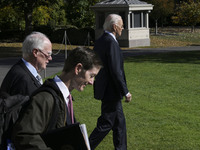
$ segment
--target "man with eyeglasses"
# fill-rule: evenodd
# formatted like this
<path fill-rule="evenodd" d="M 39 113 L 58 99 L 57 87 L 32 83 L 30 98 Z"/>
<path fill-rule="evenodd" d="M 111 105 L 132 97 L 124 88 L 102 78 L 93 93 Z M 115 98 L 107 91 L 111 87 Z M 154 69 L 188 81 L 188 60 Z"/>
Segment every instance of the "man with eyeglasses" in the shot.
<path fill-rule="evenodd" d="M 115 14 L 111 14 L 107 16 L 103 26 L 104 30 L 103 35 L 96 41 L 94 47 L 94 51 L 98 53 L 103 63 L 103 66 L 99 72 L 95 79 L 94 86 L 94 98 L 101 100 L 101 116 L 98 118 L 96 127 L 91 134 L 89 138 L 90 142 L 91 150 L 94 150 L 98 145 L 111 130 L 113 131 L 113 141 L 115 150 L 127 150 L 127 145 L 126 124 L 121 101 L 125 96 L 125 102 L 130 102 L 132 97 L 132 96 L 128 90 L 125 77 L 123 62 L 123 58 L 122 53 L 116 38 L 121 35 L 123 28 L 123 21 L 120 15 Z"/>
<path fill-rule="evenodd" d="M 22 57 L 17 63 L 13 65 L 5 77 L 2 83 L 1 88 L 1 89 L 11 95 L 21 94 L 24 95 L 28 95 L 30 96 L 33 92 L 34 91 L 41 86 L 42 82 L 41 76 L 39 75 L 40 71 L 46 69 L 47 64 L 52 60 L 52 44 L 48 37 L 42 33 L 38 32 L 32 32 L 31 34 L 26 37 L 23 43 L 22 50 Z"/>

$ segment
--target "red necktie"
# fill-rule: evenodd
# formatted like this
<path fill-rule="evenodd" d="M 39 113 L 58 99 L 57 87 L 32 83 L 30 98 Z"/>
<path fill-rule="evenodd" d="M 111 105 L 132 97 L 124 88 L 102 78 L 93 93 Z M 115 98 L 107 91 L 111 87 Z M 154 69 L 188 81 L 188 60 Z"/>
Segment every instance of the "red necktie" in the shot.
<path fill-rule="evenodd" d="M 71 121 L 73 125 L 74 123 L 73 110 L 73 106 L 71 93 L 70 95 L 69 93 L 68 100 L 69 98 L 68 106 L 68 110 L 71 117 Z"/>

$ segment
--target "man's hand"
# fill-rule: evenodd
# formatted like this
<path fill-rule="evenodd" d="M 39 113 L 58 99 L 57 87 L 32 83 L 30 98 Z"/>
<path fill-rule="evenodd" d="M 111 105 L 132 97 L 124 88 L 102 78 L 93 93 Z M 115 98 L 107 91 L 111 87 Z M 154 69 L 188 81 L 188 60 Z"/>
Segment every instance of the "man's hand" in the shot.
<path fill-rule="evenodd" d="M 131 101 L 132 97 L 131 93 L 128 93 L 125 97 L 125 102 L 127 102 L 127 103 Z"/>

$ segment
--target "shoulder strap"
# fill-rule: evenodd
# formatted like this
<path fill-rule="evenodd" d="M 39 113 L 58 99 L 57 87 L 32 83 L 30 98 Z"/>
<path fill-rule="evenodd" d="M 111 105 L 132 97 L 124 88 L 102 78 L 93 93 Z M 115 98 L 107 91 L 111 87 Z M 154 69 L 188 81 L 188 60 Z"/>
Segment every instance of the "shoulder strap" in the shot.
<path fill-rule="evenodd" d="M 57 118 L 59 109 L 58 106 L 59 108 L 59 103 L 60 103 L 58 95 L 55 90 L 54 90 L 51 88 L 47 86 L 43 86 L 39 88 L 37 92 L 41 92 L 43 91 L 48 92 L 53 96 L 55 104 L 53 107 L 52 117 L 51 115 L 51 117 L 48 125 L 45 132 L 47 132 L 55 127 L 56 123 L 56 121 L 55 121 Z"/>

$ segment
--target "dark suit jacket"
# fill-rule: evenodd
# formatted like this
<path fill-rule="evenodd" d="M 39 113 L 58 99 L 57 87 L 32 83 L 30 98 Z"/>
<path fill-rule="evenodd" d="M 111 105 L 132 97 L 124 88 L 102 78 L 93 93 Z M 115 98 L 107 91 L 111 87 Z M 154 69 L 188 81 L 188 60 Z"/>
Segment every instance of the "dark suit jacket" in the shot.
<path fill-rule="evenodd" d="M 11 95 L 20 94 L 24 95 L 28 95 L 30 96 L 34 90 L 35 91 L 39 86 L 40 88 L 40 84 L 38 81 L 32 74 L 25 65 L 21 58 L 16 64 L 12 66 L 12 67 L 7 74 L 4 79 L 1 86 L 1 89 Z"/>
<path fill-rule="evenodd" d="M 97 99 L 102 99 L 119 100 L 123 98 L 124 95 L 128 93 L 128 90 L 125 77 L 123 62 L 123 58 L 121 50 L 117 42 L 116 42 L 112 36 L 107 33 L 104 33 L 95 43 L 94 49 L 99 55 L 103 63 L 103 67 L 95 78 L 94 87 L 94 97 Z"/>

